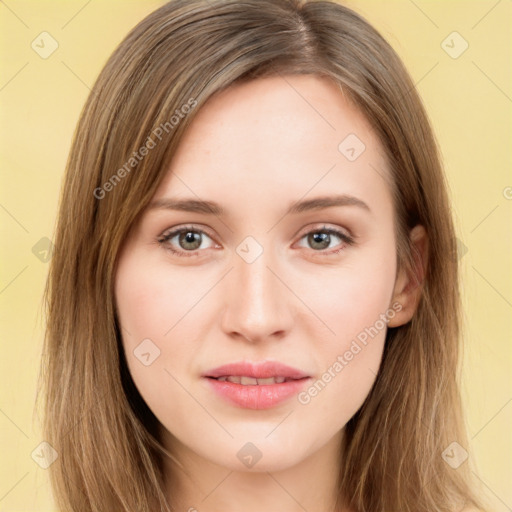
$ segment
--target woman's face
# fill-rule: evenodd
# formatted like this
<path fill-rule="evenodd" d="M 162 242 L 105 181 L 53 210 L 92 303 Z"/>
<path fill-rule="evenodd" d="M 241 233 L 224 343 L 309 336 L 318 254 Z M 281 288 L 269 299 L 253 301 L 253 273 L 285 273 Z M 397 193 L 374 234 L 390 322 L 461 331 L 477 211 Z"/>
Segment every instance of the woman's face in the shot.
<path fill-rule="evenodd" d="M 193 456 L 233 470 L 271 471 L 292 467 L 329 444 L 337 447 L 345 425 L 361 406 L 373 385 L 381 362 L 387 326 L 399 323 L 401 305 L 395 301 L 396 255 L 392 200 L 381 146 L 362 115 L 345 100 L 337 85 L 313 75 L 265 78 L 232 87 L 213 98 L 197 114 L 151 204 L 129 236 L 121 253 L 116 276 L 115 295 L 128 367 L 139 392 L 162 425 L 166 444 L 177 454 Z M 249 364 L 215 371 L 224 364 Z M 213 379 L 230 375 L 247 379 Z"/>

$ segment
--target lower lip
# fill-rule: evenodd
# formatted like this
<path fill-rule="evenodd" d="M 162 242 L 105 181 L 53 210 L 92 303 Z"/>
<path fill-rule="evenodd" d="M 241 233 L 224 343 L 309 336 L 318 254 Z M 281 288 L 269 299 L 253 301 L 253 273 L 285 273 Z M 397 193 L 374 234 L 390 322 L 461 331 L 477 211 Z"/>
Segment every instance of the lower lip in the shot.
<path fill-rule="evenodd" d="M 209 382 L 214 391 L 229 401 L 243 408 L 260 410 L 270 408 L 281 403 L 300 392 L 310 378 L 306 378 L 284 382 L 283 383 L 266 385 L 246 385 L 238 384 L 227 381 L 221 381 L 211 378 L 205 378 Z"/>

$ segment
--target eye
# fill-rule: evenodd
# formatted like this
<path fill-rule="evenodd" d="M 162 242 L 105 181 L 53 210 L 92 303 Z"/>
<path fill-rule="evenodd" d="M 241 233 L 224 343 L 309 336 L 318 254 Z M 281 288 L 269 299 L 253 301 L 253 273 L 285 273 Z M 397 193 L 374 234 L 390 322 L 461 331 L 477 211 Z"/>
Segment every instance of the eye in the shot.
<path fill-rule="evenodd" d="M 212 248 L 216 246 L 211 237 L 204 231 L 191 226 L 187 226 L 163 233 L 158 239 L 158 242 L 166 249 L 178 256 L 194 256 L 196 250 Z M 210 239 L 211 245 L 207 244 Z"/>
<path fill-rule="evenodd" d="M 202 249 L 215 248 L 219 247 L 205 231 L 192 226 L 185 226 L 170 231 L 164 232 L 157 240 L 160 245 L 175 255 L 188 257 L 197 255 L 197 251 Z M 308 246 L 316 252 L 326 255 L 337 254 L 347 246 L 355 243 L 353 238 L 340 230 L 324 226 L 321 228 L 308 232 L 301 237 L 300 241 L 305 239 Z M 329 248 L 336 247 L 336 245 L 342 245 L 337 250 L 325 251 Z M 331 245 L 337 238 L 338 244 Z"/>
<path fill-rule="evenodd" d="M 339 252 L 347 246 L 354 244 L 354 239 L 345 233 L 336 229 L 325 227 L 311 231 L 302 236 L 301 240 L 306 239 L 306 242 L 310 248 L 317 252 L 322 252 L 328 254 L 335 254 Z M 334 251 L 325 251 L 325 249 L 336 247 L 336 245 L 340 245 L 340 243 L 332 245 L 332 242 L 336 242 L 337 238 L 341 243 L 341 247 Z"/>

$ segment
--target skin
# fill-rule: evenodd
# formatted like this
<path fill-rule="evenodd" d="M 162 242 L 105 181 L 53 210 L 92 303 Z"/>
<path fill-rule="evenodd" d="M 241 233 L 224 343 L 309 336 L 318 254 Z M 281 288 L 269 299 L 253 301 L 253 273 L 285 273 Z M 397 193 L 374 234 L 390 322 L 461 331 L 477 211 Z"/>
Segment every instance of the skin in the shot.
<path fill-rule="evenodd" d="M 384 347 L 386 328 L 380 330 L 307 405 L 299 402 L 296 396 L 275 407 L 257 411 L 235 407 L 211 391 L 201 373 L 228 362 L 275 360 L 303 370 L 316 381 L 349 349 L 354 339 L 395 304 L 401 308 L 387 324 L 393 328 L 410 321 L 421 293 L 413 278 L 396 266 L 396 242 L 393 225 L 394 212 L 383 150 L 367 121 L 331 81 L 312 75 L 265 78 L 233 86 L 211 99 L 198 114 L 186 134 L 154 199 L 186 198 L 216 201 L 227 211 L 222 215 L 178 211 L 163 207 L 149 208 L 131 231 L 122 250 L 116 274 L 115 295 L 129 370 L 142 396 L 160 422 L 163 442 L 182 467 L 167 461 L 168 492 L 180 510 L 217 511 L 333 511 L 340 446 L 346 423 L 362 405 L 376 378 Z M 349 194 L 365 202 L 370 210 L 354 205 L 337 206 L 284 215 L 291 202 L 335 194 Z M 349 161 L 337 148 L 348 134 L 355 134 L 367 147 L 355 161 Z M 147 337 L 160 349 L 160 356 L 147 367 L 134 356 L 134 349 Z M 198 244 L 180 242 L 178 236 L 162 244 L 158 240 L 172 229 L 191 225 L 198 231 Z M 250 264 L 235 252 L 247 236 L 253 237 L 264 251 Z M 247 442 L 253 443 L 263 456 L 252 468 L 247 468 L 236 455 Z M 416 269 L 421 278 L 426 258 L 426 235 L 419 225 L 410 234 L 422 257 Z M 322 245 L 307 233 L 323 233 L 324 226 L 354 237 L 352 245 L 333 235 Z M 186 254 L 180 257 L 170 252 L 169 247 Z"/>

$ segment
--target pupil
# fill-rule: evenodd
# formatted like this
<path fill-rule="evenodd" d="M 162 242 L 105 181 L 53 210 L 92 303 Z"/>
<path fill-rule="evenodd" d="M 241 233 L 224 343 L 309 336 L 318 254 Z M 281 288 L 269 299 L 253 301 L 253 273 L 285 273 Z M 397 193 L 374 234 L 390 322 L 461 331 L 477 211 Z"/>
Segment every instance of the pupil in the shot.
<path fill-rule="evenodd" d="M 311 235 L 310 236 L 310 240 L 308 241 L 312 242 L 312 244 L 313 248 L 325 248 L 329 246 L 330 240 L 330 235 L 327 233 L 315 233 Z M 320 244 L 320 247 L 315 247 L 316 244 Z"/>
<path fill-rule="evenodd" d="M 191 249 L 197 249 L 200 245 L 200 235 L 197 233 L 191 232 L 187 232 L 182 234 L 179 241 L 184 243 L 184 247 L 182 248 Z M 186 245 L 191 244 L 194 245 L 191 247 Z M 196 243 L 199 241 L 199 244 Z"/>

